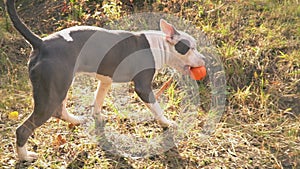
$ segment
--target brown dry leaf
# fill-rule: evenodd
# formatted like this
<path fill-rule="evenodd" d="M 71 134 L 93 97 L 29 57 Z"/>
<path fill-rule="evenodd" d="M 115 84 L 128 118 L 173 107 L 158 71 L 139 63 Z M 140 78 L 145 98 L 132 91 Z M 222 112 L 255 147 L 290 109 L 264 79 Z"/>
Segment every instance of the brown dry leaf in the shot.
<path fill-rule="evenodd" d="M 52 143 L 54 147 L 58 147 L 66 143 L 66 139 L 61 136 L 63 135 L 59 134 L 53 139 L 54 141 Z"/>
<path fill-rule="evenodd" d="M 68 129 L 73 130 L 74 130 L 76 126 L 79 126 L 79 124 L 75 124 L 69 123 L 68 125 Z"/>

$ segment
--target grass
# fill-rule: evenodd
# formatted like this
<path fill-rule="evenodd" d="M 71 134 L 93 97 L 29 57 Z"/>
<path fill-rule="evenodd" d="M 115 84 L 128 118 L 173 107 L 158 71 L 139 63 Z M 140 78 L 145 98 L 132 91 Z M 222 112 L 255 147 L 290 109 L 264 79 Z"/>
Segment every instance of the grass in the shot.
<path fill-rule="evenodd" d="M 53 119 L 35 131 L 34 135 L 29 139 L 29 149 L 37 151 L 40 155 L 38 160 L 31 164 L 17 163 L 14 152 L 15 129 L 32 110 L 31 88 L 28 78 L 26 65 L 29 48 L 7 22 L 0 9 L 0 70 L 1 74 L 0 79 L 0 131 L 1 135 L 0 148 L 0 165 L 4 168 L 105 168 L 295 168 L 299 168 L 300 144 L 300 114 L 299 72 L 300 62 L 300 3 L 296 0 L 277 1 L 273 0 L 264 1 L 258 0 L 233 2 L 229 1 L 186 1 L 182 3 L 175 1 L 154 1 L 145 3 L 138 1 L 129 4 L 106 1 L 101 4 L 94 1 L 85 2 L 80 1 L 81 8 L 75 9 L 80 11 L 80 15 L 73 16 L 73 11 L 67 11 L 60 16 L 56 15 L 62 0 L 49 3 L 42 1 L 32 3 L 49 7 L 48 11 L 34 19 L 46 24 L 39 26 L 36 21 L 27 23 L 34 28 L 40 28 L 37 34 L 51 34 L 50 27 L 58 30 L 76 24 L 93 24 L 99 26 L 103 26 L 122 15 L 135 11 L 163 11 L 190 20 L 199 30 L 203 30 L 215 46 L 220 55 L 226 74 L 227 96 L 226 109 L 214 133 L 207 140 L 203 137 L 202 128 L 206 118 L 211 117 L 209 112 L 210 98 L 214 91 L 210 91 L 210 79 L 206 79 L 198 84 L 202 103 L 202 110 L 198 110 L 195 122 L 195 126 L 185 133 L 181 142 L 175 143 L 176 147 L 159 155 L 146 158 L 134 159 L 117 156 L 104 149 L 109 146 L 105 140 L 99 144 L 91 141 L 84 126 L 71 126 L 66 123 Z M 128 112 L 121 113 L 115 108 L 122 103 L 113 105 L 115 96 L 112 90 L 106 101 L 105 109 L 110 118 L 107 125 L 124 134 L 129 133 L 141 136 L 144 139 L 154 138 L 164 132 L 154 121 L 146 122 L 152 118 L 130 89 L 128 95 L 132 102 L 130 110 L 139 111 L 145 118 L 138 122 L 134 121 Z M 96 84 L 96 80 L 80 77 L 77 85 L 72 86 L 69 97 L 68 109 L 76 114 L 88 114 Z M 166 115 L 177 120 L 181 118 L 179 109 L 183 109 L 181 98 L 186 97 L 173 82 L 170 88 L 166 90 L 161 102 L 167 112 Z M 33 11 L 30 5 L 20 7 L 20 13 L 23 19 L 29 22 L 32 17 L 29 13 Z M 153 86 L 158 89 L 167 78 L 161 74 Z M 8 120 L 8 114 L 13 111 L 19 111 L 19 120 Z M 62 144 L 55 144 L 59 138 L 66 141 Z M 110 7 L 106 5 L 113 5 L 113 11 Z"/>

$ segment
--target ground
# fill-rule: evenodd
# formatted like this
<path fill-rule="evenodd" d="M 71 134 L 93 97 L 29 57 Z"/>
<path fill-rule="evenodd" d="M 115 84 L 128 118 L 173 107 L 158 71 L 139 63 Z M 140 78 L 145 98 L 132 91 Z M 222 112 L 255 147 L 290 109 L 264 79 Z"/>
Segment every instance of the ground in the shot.
<path fill-rule="evenodd" d="M 204 99 L 211 97 L 208 85 L 210 77 L 198 83 L 202 97 L 202 109 L 198 111 L 194 127 L 185 134 L 181 141 L 174 143 L 175 147 L 163 153 L 146 158 L 134 159 L 117 155 L 106 150 L 107 141 L 103 140 L 100 144 L 92 142 L 84 126 L 73 126 L 65 122 L 52 119 L 35 131 L 28 144 L 29 149 L 39 153 L 39 159 L 32 163 L 18 162 L 14 154 L 15 142 L 15 128 L 31 113 L 33 104 L 30 83 L 28 79 L 27 64 L 30 47 L 15 30 L 5 14 L 2 2 L 0 2 L 0 74 L 0 131 L 1 135 L 0 148 L 0 166 L 6 168 L 162 168 L 300 168 L 300 82 L 300 3 L 296 0 L 279 1 L 275 0 L 262 1 L 258 0 L 242 1 L 186 1 L 182 0 L 164 1 L 117 0 L 113 1 L 84 1 L 76 0 L 64 1 L 60 0 L 52 1 L 41 0 L 35 1 L 22 0 L 17 2 L 19 15 L 35 33 L 43 37 L 55 31 L 75 25 L 94 25 L 103 27 L 125 15 L 149 11 L 168 13 L 192 22 L 198 32 L 203 31 L 210 40 L 212 45 L 220 57 L 225 70 L 226 80 L 226 108 L 216 129 L 206 140 L 200 135 L 210 102 Z M 109 116 L 107 126 L 115 129 L 122 134 L 129 133 L 139 135 L 143 138 L 150 138 L 164 132 L 154 121 L 137 123 L 126 116 L 119 113 L 112 103 L 116 93 L 111 92 L 105 103 L 105 111 Z M 75 114 L 83 114 L 89 111 L 93 92 L 97 83 L 93 78 L 79 77 L 78 84 L 71 88 L 69 95 L 68 109 Z M 163 98 L 167 116 L 176 119 L 180 104 L 180 90 L 174 85 L 165 91 Z M 134 109 L 143 112 L 144 108 L 136 97 L 133 92 L 129 90 L 130 99 Z M 158 88 L 168 79 L 168 74 L 161 73 L 153 87 Z"/>

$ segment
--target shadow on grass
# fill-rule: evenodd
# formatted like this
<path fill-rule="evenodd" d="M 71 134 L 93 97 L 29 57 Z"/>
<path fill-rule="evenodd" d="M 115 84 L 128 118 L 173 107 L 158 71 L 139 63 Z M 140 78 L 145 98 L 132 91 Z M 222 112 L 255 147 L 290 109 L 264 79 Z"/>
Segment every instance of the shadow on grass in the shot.
<path fill-rule="evenodd" d="M 29 165 L 33 165 L 32 164 L 31 162 L 19 161 L 15 164 L 15 169 L 25 169 L 31 166 Z"/>
<path fill-rule="evenodd" d="M 114 166 L 114 168 L 120 168 L 133 169 L 133 167 L 127 162 L 125 158 L 117 153 L 114 149 L 114 145 L 106 138 L 104 130 L 105 126 L 107 122 L 105 121 L 100 121 L 95 118 L 95 133 L 93 134 L 97 135 L 97 139 L 98 145 L 104 152 L 104 158 L 110 160 L 108 160 L 111 166 Z M 67 166 L 67 169 L 79 169 L 84 168 L 85 164 L 89 161 L 88 159 L 88 155 L 87 153 L 83 151 L 84 152 L 79 153 L 75 159 Z"/>
<path fill-rule="evenodd" d="M 104 129 L 107 122 L 99 121 L 94 124 L 96 129 L 94 134 L 98 135 L 97 139 L 98 145 L 104 152 L 104 157 L 110 164 L 114 168 L 120 169 L 122 168 L 131 169 L 135 168 L 129 163 L 131 163 L 129 159 L 120 154 L 114 144 L 106 137 Z M 148 157 L 142 158 L 138 158 L 138 160 L 142 160 L 151 161 L 161 161 L 164 166 L 172 168 L 185 168 L 186 164 L 190 164 L 190 162 L 180 156 L 179 152 L 175 144 L 174 139 L 174 135 L 172 129 L 164 128 L 164 133 L 166 133 L 162 139 L 161 144 L 172 148 L 166 151 L 159 155 L 155 155 Z M 87 153 L 83 151 L 79 153 L 75 159 L 68 165 L 67 169 L 77 169 L 85 167 L 85 162 L 89 161 Z"/>
<path fill-rule="evenodd" d="M 161 144 L 165 145 L 173 148 L 171 148 L 160 155 L 156 155 L 149 158 L 151 160 L 160 160 L 164 166 L 164 167 L 169 168 L 174 168 L 178 169 L 182 168 L 186 168 L 187 164 L 190 164 L 191 162 L 181 157 L 178 149 L 175 143 L 174 136 L 174 131 L 171 130 L 173 129 L 164 128 L 164 133 L 168 133 L 163 137 L 162 143 Z"/>

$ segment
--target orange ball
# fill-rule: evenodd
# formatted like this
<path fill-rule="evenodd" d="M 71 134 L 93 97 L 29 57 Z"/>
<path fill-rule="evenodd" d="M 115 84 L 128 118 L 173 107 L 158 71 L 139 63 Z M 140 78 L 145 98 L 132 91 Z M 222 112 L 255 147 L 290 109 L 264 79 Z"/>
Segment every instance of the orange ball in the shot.
<path fill-rule="evenodd" d="M 190 75 L 192 79 L 197 80 L 202 80 L 206 75 L 206 68 L 203 66 L 199 66 L 201 67 L 191 67 L 190 70 Z"/>

